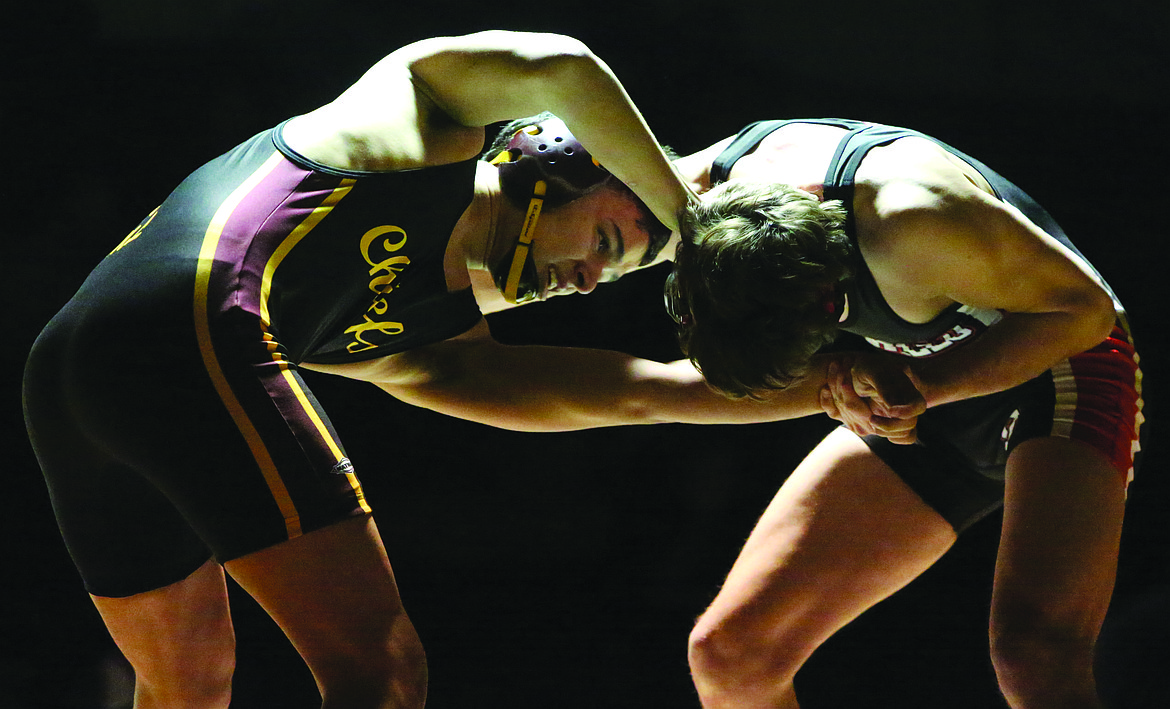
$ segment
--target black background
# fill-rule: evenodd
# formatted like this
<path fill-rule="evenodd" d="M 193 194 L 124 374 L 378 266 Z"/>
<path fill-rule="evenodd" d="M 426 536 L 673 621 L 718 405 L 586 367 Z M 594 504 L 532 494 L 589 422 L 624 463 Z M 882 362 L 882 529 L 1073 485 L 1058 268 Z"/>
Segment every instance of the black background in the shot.
<path fill-rule="evenodd" d="M 1084 4 L 1033 0 L 955 4 L 912 0 L 818 3 L 559 2 L 501 8 L 391 2 L 58 0 L 5 14 L 2 95 L 5 366 L 0 511 L 4 547 L 0 625 L 0 707 L 114 708 L 125 694 L 123 671 L 59 540 L 19 411 L 19 373 L 34 335 L 99 260 L 192 169 L 253 133 L 329 100 L 387 51 L 418 38 L 492 28 L 558 31 L 581 38 L 614 68 L 662 141 L 687 155 L 761 118 L 843 116 L 909 126 L 934 135 L 985 161 L 1044 203 L 1112 283 L 1132 314 L 1147 377 L 1148 456 L 1131 493 L 1119 585 L 1101 647 L 1100 684 L 1117 707 L 1170 707 L 1163 656 L 1170 655 L 1170 537 L 1163 520 L 1169 495 L 1158 405 L 1166 364 L 1163 204 L 1166 200 L 1166 9 L 1158 0 Z M 505 432 L 406 407 L 365 385 L 317 376 L 310 382 L 333 416 L 375 508 L 409 610 L 429 652 L 432 707 L 697 707 L 684 661 L 686 638 L 774 489 L 831 424 L 821 419 L 753 426 L 665 426 L 537 435 Z M 985 647 L 989 586 L 999 519 L 979 524 L 926 576 L 830 640 L 797 679 L 806 707 L 1000 707 Z M 677 355 L 660 303 L 661 267 L 602 288 L 592 296 L 566 298 L 492 318 L 493 330 L 504 341 L 602 346 L 666 360 Z M 280 634 L 247 598 L 233 591 L 240 644 L 234 707 L 312 707 L 318 701 L 310 676 Z"/>

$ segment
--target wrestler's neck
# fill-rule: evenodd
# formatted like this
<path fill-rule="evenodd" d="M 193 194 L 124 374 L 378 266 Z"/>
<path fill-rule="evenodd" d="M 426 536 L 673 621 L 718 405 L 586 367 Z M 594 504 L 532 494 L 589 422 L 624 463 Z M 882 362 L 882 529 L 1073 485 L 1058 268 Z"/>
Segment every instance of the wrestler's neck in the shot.
<path fill-rule="evenodd" d="M 672 163 L 681 176 L 696 194 L 701 194 L 711 189 L 711 169 L 713 161 L 726 144 L 732 139 L 728 138 L 701 151 L 673 160 Z"/>
<path fill-rule="evenodd" d="M 461 272 L 465 275 L 468 270 L 488 270 L 488 264 L 493 263 L 503 256 L 518 232 L 522 216 L 505 198 L 500 188 L 497 168 L 481 161 L 477 166 L 472 200 L 455 226 L 445 256 L 445 267 L 449 287 L 455 283 Z"/>

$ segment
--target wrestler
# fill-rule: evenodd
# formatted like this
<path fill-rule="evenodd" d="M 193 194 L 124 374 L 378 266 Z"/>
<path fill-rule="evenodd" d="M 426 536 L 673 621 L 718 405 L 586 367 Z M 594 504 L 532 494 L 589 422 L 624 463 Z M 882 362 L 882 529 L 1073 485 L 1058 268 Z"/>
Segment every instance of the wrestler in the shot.
<path fill-rule="evenodd" d="M 578 41 L 558 35 L 488 32 L 420 41 L 387 55 L 333 102 L 260 133 L 195 171 L 110 252 L 40 335 L 26 364 L 25 417 L 66 545 L 105 624 L 136 672 L 135 707 L 227 707 L 235 651 L 224 569 L 272 616 L 310 667 L 327 707 L 422 707 L 426 688 L 425 653 L 406 612 L 356 471 L 328 418 L 301 377 L 302 367 L 365 380 L 408 403 L 495 426 L 536 431 L 664 421 L 756 421 L 819 412 L 819 382 L 768 403 L 732 402 L 712 393 L 687 361 L 662 365 L 613 352 L 503 346 L 493 341 L 472 293 L 472 282 L 491 282 L 503 300 L 517 304 L 592 288 L 662 257 L 689 194 L 620 84 L 605 65 Z M 478 159 L 487 125 L 543 110 L 559 115 L 510 134 L 492 164 Z M 386 423 L 386 447 L 410 445 Z"/>
<path fill-rule="evenodd" d="M 1092 668 L 1095 644 L 1114 585 L 1127 484 L 1133 474 L 1141 417 L 1140 374 L 1124 311 L 1108 286 L 1046 212 L 1014 185 L 972 157 L 916 131 L 853 120 L 762 121 L 676 164 L 703 199 L 688 215 L 667 292 L 685 351 L 714 386 L 735 396 L 757 395 L 806 382 L 812 355 L 843 332 L 854 334 L 854 364 L 834 370 L 824 392 L 826 409 L 848 424 L 827 436 L 784 483 L 745 544 L 720 591 L 691 633 L 689 657 L 695 685 L 706 709 L 797 707 L 793 678 L 804 662 L 830 635 L 922 573 L 949 549 L 961 531 L 1002 505 L 1004 517 L 990 617 L 991 656 L 1004 697 L 1016 709 L 1099 709 Z M 922 391 L 928 408 L 902 436 L 878 437 L 867 421 L 892 383 Z"/>

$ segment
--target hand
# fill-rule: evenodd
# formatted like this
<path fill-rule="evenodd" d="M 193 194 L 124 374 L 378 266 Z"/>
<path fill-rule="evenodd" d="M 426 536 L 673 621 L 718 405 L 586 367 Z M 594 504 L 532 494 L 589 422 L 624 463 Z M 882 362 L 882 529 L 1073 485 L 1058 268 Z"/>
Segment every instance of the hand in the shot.
<path fill-rule="evenodd" d="M 843 423 L 858 436 L 877 434 L 897 444 L 910 444 L 916 441 L 916 418 L 926 410 L 925 400 L 921 392 L 919 383 L 908 365 L 898 359 L 886 356 L 855 353 L 831 361 L 820 396 L 822 408 L 830 417 Z"/>

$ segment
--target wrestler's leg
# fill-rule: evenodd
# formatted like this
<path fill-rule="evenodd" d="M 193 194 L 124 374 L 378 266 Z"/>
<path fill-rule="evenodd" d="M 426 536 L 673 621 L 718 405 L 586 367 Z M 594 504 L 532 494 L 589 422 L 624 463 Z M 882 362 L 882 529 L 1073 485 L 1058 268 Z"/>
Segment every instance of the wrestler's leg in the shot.
<path fill-rule="evenodd" d="M 1021 443 L 1008 459 L 1003 528 L 994 584 L 991 623 L 992 655 L 1001 687 L 1013 708 L 1100 709 L 1092 673 L 1094 646 L 1110 601 L 1116 573 L 1125 497 L 1124 478 L 1099 451 L 1081 442 L 1046 437 Z"/>
<path fill-rule="evenodd" d="M 323 697 L 323 707 L 395 709 L 422 709 L 426 692 L 426 663 L 422 645 L 403 607 L 392 570 L 372 516 L 367 515 L 335 524 L 225 563 L 228 572 L 277 622 L 311 669 Z"/>
<path fill-rule="evenodd" d="M 226 709 L 229 705 L 234 664 L 235 639 L 229 611 L 224 572 L 214 561 L 208 561 L 186 579 L 161 588 L 123 598 L 91 597 L 113 638 L 135 670 L 135 709 Z"/>
<path fill-rule="evenodd" d="M 856 436 L 841 428 L 828 436 L 802 463 L 781 488 L 745 544 L 718 596 L 699 620 L 690 638 L 689 657 L 696 687 L 705 709 L 790 708 L 797 706 L 792 682 L 798 669 L 830 635 L 922 573 L 948 550 L 957 537 L 950 524 L 929 507 Z"/>

